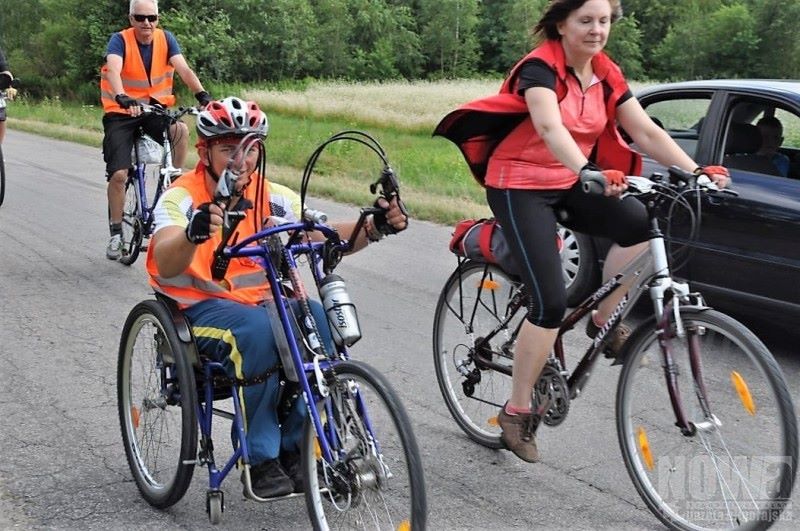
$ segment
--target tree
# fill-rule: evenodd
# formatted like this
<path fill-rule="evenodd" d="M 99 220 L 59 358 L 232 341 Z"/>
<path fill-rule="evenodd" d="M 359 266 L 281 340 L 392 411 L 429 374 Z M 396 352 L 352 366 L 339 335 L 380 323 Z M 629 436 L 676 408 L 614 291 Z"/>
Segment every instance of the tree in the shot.
<path fill-rule="evenodd" d="M 427 57 L 429 73 L 445 78 L 465 77 L 473 73 L 477 64 L 479 47 L 476 31 L 478 23 L 478 0 L 420 0 L 419 18 L 425 21 L 421 30 L 421 40 Z"/>

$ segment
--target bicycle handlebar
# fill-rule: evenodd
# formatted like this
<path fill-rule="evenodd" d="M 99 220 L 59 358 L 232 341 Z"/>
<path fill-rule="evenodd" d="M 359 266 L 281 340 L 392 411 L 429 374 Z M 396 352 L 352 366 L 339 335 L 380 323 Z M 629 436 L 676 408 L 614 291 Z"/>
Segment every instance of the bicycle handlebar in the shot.
<path fill-rule="evenodd" d="M 201 110 L 197 107 L 192 106 L 188 107 L 180 107 L 174 110 L 159 105 L 155 105 L 140 103 L 139 106 L 142 110 L 143 114 L 154 114 L 167 117 L 172 121 L 176 121 L 183 116 L 187 114 L 198 115 Z"/>

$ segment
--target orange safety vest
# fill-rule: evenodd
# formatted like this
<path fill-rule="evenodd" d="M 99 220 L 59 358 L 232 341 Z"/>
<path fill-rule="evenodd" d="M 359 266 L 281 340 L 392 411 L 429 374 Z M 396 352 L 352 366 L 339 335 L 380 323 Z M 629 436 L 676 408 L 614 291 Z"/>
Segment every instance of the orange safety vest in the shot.
<path fill-rule="evenodd" d="M 154 30 L 152 61 L 149 78 L 143 62 L 135 36 L 133 27 L 120 32 L 125 44 L 126 54 L 120 74 L 124 91 L 128 95 L 142 103 L 150 103 L 151 98 L 166 106 L 173 106 L 177 102 L 173 92 L 173 86 L 174 68 L 168 63 L 168 45 L 164 31 L 160 29 Z M 108 72 L 107 63 L 101 68 L 100 83 L 101 101 L 105 113 L 128 113 L 114 99 L 115 94 L 107 78 Z"/>
<path fill-rule="evenodd" d="M 258 304 L 266 299 L 270 290 L 265 271 L 256 261 L 246 257 L 231 259 L 224 279 L 217 281 L 212 278 L 211 268 L 215 251 L 222 240 L 222 235 L 219 231 L 210 238 L 197 246 L 192 262 L 183 273 L 173 277 L 166 278 L 159 275 L 153 252 L 155 246 L 151 244 L 148 250 L 146 264 L 150 284 L 156 292 L 162 293 L 177 301 L 180 307 L 184 308 L 210 298 L 230 299 L 245 304 Z M 194 170 L 183 175 L 169 187 L 186 189 L 192 199 L 192 210 L 205 203 L 213 200 L 206 187 L 204 167 L 198 165 Z M 247 211 L 246 217 L 237 224 L 236 235 L 228 241 L 241 241 L 257 232 L 254 226 L 255 208 Z M 268 187 L 265 179 L 263 192 L 262 220 L 270 215 Z M 245 191 L 244 196 L 255 204 L 256 189 L 255 182 L 259 177 L 256 173 L 251 183 Z"/>
<path fill-rule="evenodd" d="M 520 67 L 532 59 L 541 59 L 556 72 L 556 92 L 559 103 L 563 102 L 567 92 L 567 71 L 563 48 L 560 42 L 548 40 L 530 53 L 516 64 L 496 95 L 471 101 L 446 115 L 435 128 L 434 135 L 443 136 L 456 144 L 464 156 L 476 180 L 482 185 L 488 180 L 495 186 L 503 187 L 501 173 L 512 167 L 521 174 L 526 172 L 535 177 L 530 184 L 518 186 L 522 188 L 545 188 L 543 181 L 555 176 L 551 186 L 555 188 L 568 188 L 567 183 L 576 181 L 578 177 L 558 163 L 556 168 L 549 164 L 542 166 L 542 141 L 534 129 L 524 97 L 515 93 Z M 595 142 L 589 158 L 605 169 L 617 169 L 629 175 L 639 175 L 641 171 L 641 156 L 627 146 L 616 129 L 616 105 L 622 95 L 628 90 L 628 86 L 618 66 L 602 51 L 593 58 L 592 65 L 596 76 L 601 80 L 605 103 L 606 125 Z"/>

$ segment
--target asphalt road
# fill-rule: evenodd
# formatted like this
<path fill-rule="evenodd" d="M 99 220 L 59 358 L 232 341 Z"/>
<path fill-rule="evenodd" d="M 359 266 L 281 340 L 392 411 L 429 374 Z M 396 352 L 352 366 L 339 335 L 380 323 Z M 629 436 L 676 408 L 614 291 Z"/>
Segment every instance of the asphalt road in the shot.
<path fill-rule="evenodd" d="M 210 529 L 205 512 L 204 470 L 197 470 L 191 489 L 179 503 L 164 512 L 149 507 L 138 494 L 125 459 L 118 426 L 115 381 L 118 341 L 127 312 L 139 301 L 150 297 L 142 258 L 130 268 L 107 260 L 103 254 L 107 238 L 105 185 L 100 150 L 9 131 L 4 147 L 8 178 L 5 204 L 0 209 L 0 462 L 0 529 Z M 619 369 L 601 361 L 583 394 L 574 402 L 568 420 L 556 429 L 540 429 L 539 440 L 542 462 L 530 466 L 508 452 L 488 450 L 468 441 L 448 414 L 436 384 L 431 355 L 431 325 L 438 292 L 456 262 L 446 249 L 450 228 L 414 221 L 410 229 L 345 260 L 338 271 L 348 282 L 350 293 L 358 306 L 364 337 L 353 351 L 354 357 L 375 365 L 392 379 L 413 421 L 425 465 L 430 529 L 652 529 L 660 526 L 635 493 L 620 457 L 614 426 L 614 391 Z M 263 505 L 242 499 L 238 477 L 229 477 L 225 482 L 226 508 L 220 529 L 308 529 L 309 525 L 302 498 Z M 797 350 L 776 336 L 770 339 L 797 397 L 800 384 Z M 356 216 L 356 208 L 318 200 L 314 205 L 336 218 Z M 228 437 L 224 426 L 215 433 L 222 442 Z"/>

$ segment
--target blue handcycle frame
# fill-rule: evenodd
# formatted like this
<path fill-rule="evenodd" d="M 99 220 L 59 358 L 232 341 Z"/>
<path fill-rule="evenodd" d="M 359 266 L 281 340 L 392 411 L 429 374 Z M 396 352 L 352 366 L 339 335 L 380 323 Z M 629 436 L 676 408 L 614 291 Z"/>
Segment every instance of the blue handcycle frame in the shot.
<path fill-rule="evenodd" d="M 324 398 L 325 393 L 313 393 L 308 377 L 299 376 L 312 374 L 321 385 L 324 380 L 323 372 L 335 366 L 337 361 L 349 359 L 346 346 L 336 345 L 336 352 L 320 361 L 318 354 L 312 362 L 306 362 L 301 354 L 300 339 L 291 323 L 287 298 L 283 293 L 278 270 L 269 256 L 271 252 L 265 240 L 283 233 L 318 231 L 326 237 L 326 242 L 308 241 L 281 245 L 282 257 L 288 266 L 292 283 L 299 298 L 308 300 L 299 275 L 290 274 L 298 271 L 296 256 L 308 255 L 315 285 L 323 279 L 323 249 L 327 242 L 334 241 L 333 246 L 337 252 L 345 253 L 354 249 L 350 240 L 342 240 L 335 229 L 327 225 L 310 221 L 284 224 L 264 229 L 236 244 L 223 248 L 221 255 L 228 259 L 246 257 L 253 259 L 263 267 L 266 273 L 289 348 L 310 419 L 313 423 L 323 458 L 329 463 L 333 462 L 337 436 L 332 425 L 326 434 L 319 414 L 315 406 L 317 397 Z M 234 415 L 225 415 L 232 419 L 238 442 L 233 454 L 220 471 L 211 458 L 207 462 L 209 473 L 209 488 L 213 491 L 219 490 L 221 483 L 240 458 L 249 465 L 249 455 L 239 400 L 234 398 Z M 210 440 L 213 413 L 221 413 L 213 408 L 214 390 L 212 383 L 215 372 L 226 373 L 220 362 L 207 361 L 203 365 L 205 382 L 203 404 L 198 404 L 198 419 L 203 437 Z M 373 443 L 379 452 L 380 446 L 374 435 L 374 431 L 361 396 L 357 394 L 358 400 L 357 405 Z M 355 226 L 352 237 L 358 234 L 365 217 L 375 209 L 362 209 L 361 216 Z M 234 382 L 232 386 L 232 396 L 238 397 L 240 385 Z M 333 418 L 332 406 L 328 402 L 326 409 L 329 418 Z"/>

